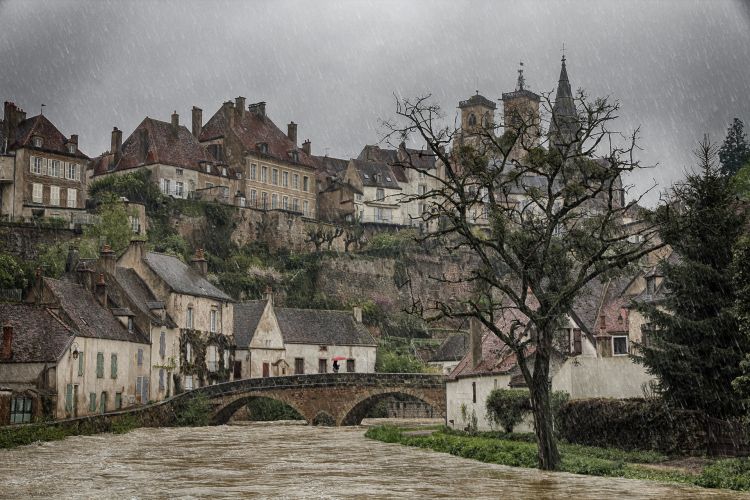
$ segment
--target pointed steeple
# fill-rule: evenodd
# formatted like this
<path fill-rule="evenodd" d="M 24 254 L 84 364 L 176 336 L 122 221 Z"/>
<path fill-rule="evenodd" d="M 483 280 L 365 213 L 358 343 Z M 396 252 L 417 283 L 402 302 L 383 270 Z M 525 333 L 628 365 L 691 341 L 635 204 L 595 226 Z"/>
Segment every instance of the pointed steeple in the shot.
<path fill-rule="evenodd" d="M 571 145 L 575 139 L 578 128 L 578 119 L 577 112 L 567 72 L 565 55 L 562 55 L 560 75 L 552 111 L 552 118 L 549 131 L 550 146 L 557 147 L 565 145 Z"/>
<path fill-rule="evenodd" d="M 567 73 L 566 64 L 566 59 L 563 54 L 561 62 L 561 69 L 558 84 L 556 96 L 556 102 L 561 98 L 572 98 L 572 93 Z"/>

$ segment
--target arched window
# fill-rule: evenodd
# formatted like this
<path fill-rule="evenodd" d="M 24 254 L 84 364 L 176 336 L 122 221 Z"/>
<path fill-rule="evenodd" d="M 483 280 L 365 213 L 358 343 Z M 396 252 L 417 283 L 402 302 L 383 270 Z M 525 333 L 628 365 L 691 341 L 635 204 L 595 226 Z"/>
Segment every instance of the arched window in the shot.
<path fill-rule="evenodd" d="M 491 126 L 491 122 L 489 112 L 488 112 L 484 114 L 483 119 L 483 127 L 488 128 Z"/>
<path fill-rule="evenodd" d="M 468 125 L 474 127 L 472 126 L 476 126 L 476 121 L 477 123 L 476 116 L 472 113 L 471 113 L 468 118 Z"/>

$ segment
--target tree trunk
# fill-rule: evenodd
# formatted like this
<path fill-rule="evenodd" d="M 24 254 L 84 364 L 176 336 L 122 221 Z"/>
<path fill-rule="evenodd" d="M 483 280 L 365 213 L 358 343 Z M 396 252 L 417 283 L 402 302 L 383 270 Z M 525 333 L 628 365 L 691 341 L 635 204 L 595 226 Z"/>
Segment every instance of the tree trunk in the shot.
<path fill-rule="evenodd" d="M 535 367 L 530 388 L 534 424 L 538 447 L 538 456 L 539 468 L 543 470 L 558 470 L 560 466 L 560 457 L 553 429 L 553 417 L 550 402 L 550 385 L 548 377 L 549 371 L 549 358 L 541 359 L 541 352 L 536 352 Z"/>

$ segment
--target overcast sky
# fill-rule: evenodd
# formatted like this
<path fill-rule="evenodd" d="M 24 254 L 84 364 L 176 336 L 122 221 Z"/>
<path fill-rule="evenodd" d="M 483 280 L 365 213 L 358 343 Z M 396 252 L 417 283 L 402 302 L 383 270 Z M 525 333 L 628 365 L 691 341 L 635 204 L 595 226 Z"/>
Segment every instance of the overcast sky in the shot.
<path fill-rule="evenodd" d="M 415 96 L 430 93 L 451 117 L 459 100 L 478 92 L 493 100 L 514 88 L 519 60 L 525 61 L 527 87 L 538 92 L 552 91 L 556 86 L 564 42 L 572 86 L 599 96 L 609 95 L 622 102 L 619 129 L 627 131 L 641 125 L 643 163 L 661 165 L 630 180 L 641 191 L 656 181 L 663 188 L 681 177 L 692 161 L 690 150 L 704 132 L 721 141 L 733 116 L 750 123 L 750 5 L 742 0 L 600 1 L 336 1 L 130 1 L 0 0 L 0 98 L 16 102 L 32 116 L 46 103 L 44 113 L 67 135 L 79 133 L 81 150 L 93 157 L 108 149 L 113 125 L 129 135 L 145 116 L 166 120 L 175 109 L 189 128 L 191 106 L 202 107 L 205 121 L 227 100 L 244 95 L 248 102 L 267 101 L 267 113 L 283 131 L 290 119 L 298 123 L 300 140 L 310 138 L 314 153 L 347 158 L 383 137 L 380 121 L 394 116 L 394 95 Z"/>

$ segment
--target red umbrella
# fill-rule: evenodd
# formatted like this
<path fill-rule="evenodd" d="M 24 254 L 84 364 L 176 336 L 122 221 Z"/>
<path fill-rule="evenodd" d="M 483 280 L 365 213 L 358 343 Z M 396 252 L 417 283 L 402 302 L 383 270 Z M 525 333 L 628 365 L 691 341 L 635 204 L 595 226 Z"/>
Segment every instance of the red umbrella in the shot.
<path fill-rule="evenodd" d="M 335 361 L 345 360 L 349 358 L 342 356 L 336 356 L 332 358 Z"/>

